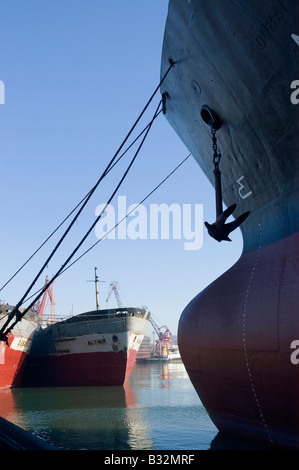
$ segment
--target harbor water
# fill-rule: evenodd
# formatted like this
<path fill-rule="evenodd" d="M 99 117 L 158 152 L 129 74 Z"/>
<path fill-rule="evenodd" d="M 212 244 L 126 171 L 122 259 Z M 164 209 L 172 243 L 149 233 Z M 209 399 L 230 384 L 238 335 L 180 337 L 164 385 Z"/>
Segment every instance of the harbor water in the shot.
<path fill-rule="evenodd" d="M 220 436 L 199 399 L 192 385 L 182 362 L 155 362 L 151 363 L 136 363 L 128 384 L 124 387 L 76 387 L 42 388 L 18 388 L 0 391 L 0 416 L 46 441 L 59 449 L 70 450 L 179 450 L 240 449 L 255 448 L 252 444 Z"/>

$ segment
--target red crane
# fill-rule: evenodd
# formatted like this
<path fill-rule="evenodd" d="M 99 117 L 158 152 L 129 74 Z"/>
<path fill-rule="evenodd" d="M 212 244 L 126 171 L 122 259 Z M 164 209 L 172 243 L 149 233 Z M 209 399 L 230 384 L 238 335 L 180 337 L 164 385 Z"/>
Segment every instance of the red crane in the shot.
<path fill-rule="evenodd" d="M 55 323 L 55 314 L 54 291 L 54 282 L 52 282 L 48 287 L 44 293 L 42 300 L 42 301 L 38 300 L 35 304 L 32 309 L 35 313 L 39 315 L 40 319 L 40 324 L 42 324 L 44 320 L 45 321 L 49 324 L 51 324 Z M 45 320 L 44 316 L 46 311 L 49 306 L 50 304 L 51 310 L 50 316 L 49 316 Z M 45 286 L 47 285 L 49 281 L 47 275 L 45 281 Z"/>
<path fill-rule="evenodd" d="M 150 320 L 150 321 L 158 337 L 158 340 L 156 340 L 155 351 L 155 355 L 160 356 L 168 355 L 168 350 L 173 348 L 172 347 L 172 340 L 171 338 L 172 334 L 169 329 L 166 325 L 159 327 L 157 325 L 151 315 Z M 163 331 L 160 330 L 164 328 L 165 330 Z"/>

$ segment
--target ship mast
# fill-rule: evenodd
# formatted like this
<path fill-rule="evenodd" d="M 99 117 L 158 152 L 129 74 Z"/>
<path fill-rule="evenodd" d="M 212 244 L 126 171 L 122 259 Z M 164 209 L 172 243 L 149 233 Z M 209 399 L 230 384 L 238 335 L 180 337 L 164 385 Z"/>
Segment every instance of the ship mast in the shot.
<path fill-rule="evenodd" d="M 95 283 L 95 287 L 96 303 L 96 310 L 99 310 L 99 297 L 98 282 L 106 282 L 104 281 L 99 281 L 99 279 L 97 275 L 97 269 L 96 267 L 94 268 L 95 276 L 94 280 L 89 280 L 86 282 L 93 282 Z"/>

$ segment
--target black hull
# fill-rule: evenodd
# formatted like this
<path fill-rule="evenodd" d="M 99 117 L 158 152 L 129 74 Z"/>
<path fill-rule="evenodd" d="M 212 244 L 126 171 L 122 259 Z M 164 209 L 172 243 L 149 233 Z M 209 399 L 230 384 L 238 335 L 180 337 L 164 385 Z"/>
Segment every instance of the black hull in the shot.
<path fill-rule="evenodd" d="M 197 392 L 215 424 L 220 431 L 258 440 L 276 446 L 299 448 L 299 409 L 296 398 L 299 392 L 298 365 L 292 361 L 293 342 L 299 339 L 299 208 L 298 107 L 291 102 L 291 83 L 299 77 L 298 46 L 291 35 L 297 32 L 299 5 L 290 0 L 269 0 L 245 2 L 240 0 L 206 2 L 202 0 L 183 2 L 179 0 L 171 0 L 165 33 L 161 70 L 162 76 L 171 58 L 176 64 L 161 88 L 166 97 L 166 117 L 189 149 L 209 180 L 214 184 L 211 136 L 210 129 L 201 116 L 202 106 L 208 106 L 220 116 L 221 126 L 217 133 L 218 145 L 222 153 L 221 164 L 223 199 L 226 206 L 237 203 L 234 218 L 250 210 L 250 215 L 241 226 L 244 243 L 243 255 L 234 266 L 191 301 L 182 314 L 178 332 L 181 357 Z"/>

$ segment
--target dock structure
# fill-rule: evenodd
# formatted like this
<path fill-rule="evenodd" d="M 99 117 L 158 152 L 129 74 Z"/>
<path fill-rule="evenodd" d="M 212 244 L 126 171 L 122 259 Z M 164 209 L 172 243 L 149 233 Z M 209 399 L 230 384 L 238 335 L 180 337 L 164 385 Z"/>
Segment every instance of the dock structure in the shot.
<path fill-rule="evenodd" d="M 33 435 L 29 432 L 4 419 L 0 417 L 0 450 L 57 450 L 54 446 Z"/>

